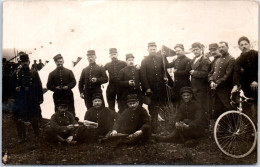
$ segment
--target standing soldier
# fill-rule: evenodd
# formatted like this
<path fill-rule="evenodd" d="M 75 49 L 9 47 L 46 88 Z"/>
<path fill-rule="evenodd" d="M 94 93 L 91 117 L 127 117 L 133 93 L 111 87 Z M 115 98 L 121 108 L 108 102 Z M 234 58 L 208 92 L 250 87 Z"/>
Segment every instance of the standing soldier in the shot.
<path fill-rule="evenodd" d="M 29 66 L 30 62 L 27 54 L 20 54 L 21 67 L 13 74 L 11 82 L 11 94 L 10 99 L 14 102 L 13 109 L 14 119 L 16 123 L 18 134 L 18 142 L 22 142 L 26 141 L 26 135 L 25 122 L 30 121 L 32 125 L 34 133 L 37 138 L 39 135 L 39 126 L 38 126 L 40 115 L 39 105 L 43 102 L 43 98 L 42 85 L 40 78 L 36 70 L 30 70 Z"/>
<path fill-rule="evenodd" d="M 89 66 L 88 66 L 82 70 L 82 71 L 79 82 L 79 90 L 81 98 L 83 98 L 85 102 L 87 109 L 89 109 L 94 106 L 93 105 L 92 101 L 93 95 L 97 93 L 101 93 L 102 94 L 101 86 L 102 84 L 107 82 L 108 80 L 104 67 L 98 66 L 96 63 L 96 57 L 95 50 L 88 50 L 87 55 L 88 60 L 89 62 Z M 104 101 L 103 99 L 103 95 L 102 98 L 103 102 Z"/>
<path fill-rule="evenodd" d="M 209 71 L 210 63 L 209 59 L 202 54 L 202 45 L 198 42 L 196 42 L 192 44 L 192 49 L 195 56 L 191 62 L 191 68 L 192 70 L 190 71 L 191 79 L 191 86 L 194 96 L 198 102 L 202 105 L 203 115 L 203 116 L 205 120 L 205 115 L 208 115 L 209 106 L 208 99 L 208 75 Z M 205 123 L 205 127 L 209 125 L 208 124 L 207 122 L 203 122 Z"/>
<path fill-rule="evenodd" d="M 146 95 L 147 96 L 151 96 L 151 102 L 148 106 L 149 112 L 151 116 L 152 124 L 152 133 L 156 133 L 157 129 L 158 115 L 158 107 L 164 103 L 165 103 L 167 99 L 166 88 L 166 84 L 168 81 L 168 79 L 165 74 L 162 57 L 156 56 L 157 47 L 155 43 L 156 42 L 151 42 L 149 43 L 148 44 L 148 48 L 149 56 L 145 57 L 142 61 L 141 66 L 141 80 L 142 86 Z"/>
<path fill-rule="evenodd" d="M 230 92 L 232 88 L 232 83 L 233 71 L 235 60 L 229 53 L 228 50 L 228 46 L 227 42 L 219 42 L 219 52 L 221 53 L 221 57 L 217 58 L 214 63 L 210 72 L 209 75 L 210 88 L 214 90 L 215 90 L 215 101 L 214 108 L 215 113 L 213 113 L 213 119 L 216 120 L 218 116 L 224 112 L 232 109 L 232 107 L 230 104 Z"/>
<path fill-rule="evenodd" d="M 64 67 L 63 68 L 64 60 L 61 54 L 57 54 L 53 59 L 54 59 L 55 63 L 57 66 L 57 68 L 49 74 L 47 85 L 47 88 L 52 91 L 54 92 L 53 95 L 54 102 L 55 106 L 55 113 L 57 110 L 57 105 L 58 101 L 63 100 L 67 100 L 68 102 L 68 110 L 75 116 L 74 98 L 72 90 L 75 86 L 76 85 L 76 81 L 74 75 L 72 71 Z"/>
<path fill-rule="evenodd" d="M 38 71 L 37 64 L 37 60 L 34 60 L 34 65 L 33 63 L 31 69 Z"/>
<path fill-rule="evenodd" d="M 251 117 L 256 125 L 257 121 L 257 107 L 258 87 L 258 51 L 251 49 L 250 48 L 250 42 L 248 38 L 244 36 L 239 38 L 238 43 L 239 47 L 242 52 L 240 56 L 236 59 L 235 63 L 233 80 L 233 84 L 234 86 L 231 93 L 235 92 L 237 90 L 240 85 L 244 92 L 246 97 L 254 98 L 254 104 L 250 107 L 251 109 L 250 113 L 246 113 Z"/>
<path fill-rule="evenodd" d="M 166 67 L 169 68 L 174 68 L 174 84 L 172 90 L 173 100 L 175 103 L 180 101 L 180 95 L 179 93 L 181 88 L 185 86 L 190 86 L 190 82 L 189 77 L 190 77 L 190 73 L 189 73 L 191 69 L 190 64 L 191 59 L 185 56 L 184 52 L 184 48 L 183 44 L 176 44 L 176 46 L 174 47 L 177 57 L 178 58 L 174 59 L 170 64 L 166 59 Z"/>
<path fill-rule="evenodd" d="M 40 71 L 44 66 L 44 65 L 41 60 L 40 58 L 39 60 L 39 64 L 38 62 L 37 67 L 38 71 Z"/>
<path fill-rule="evenodd" d="M 134 57 L 132 53 L 126 55 L 126 60 L 127 66 L 121 70 L 120 69 L 119 76 L 119 84 L 122 89 L 123 90 L 124 90 L 120 99 L 120 104 L 119 113 L 121 113 L 128 107 L 127 104 L 127 96 L 130 94 L 137 94 L 140 107 L 141 105 L 142 107 L 142 93 L 140 87 L 141 86 L 140 81 L 140 72 L 134 65 Z"/>
<path fill-rule="evenodd" d="M 127 64 L 123 61 L 118 60 L 118 56 L 117 49 L 115 48 L 110 48 L 109 52 L 111 60 L 112 61 L 108 63 L 104 66 L 105 70 L 107 70 L 109 74 L 109 83 L 106 92 L 107 99 L 108 105 L 110 109 L 115 110 L 115 101 L 117 98 L 117 102 L 119 101 L 121 92 L 119 88 L 118 81 L 118 75 L 119 71 L 125 67 L 126 65 Z M 121 107 L 119 103 L 118 105 L 119 109 Z"/>

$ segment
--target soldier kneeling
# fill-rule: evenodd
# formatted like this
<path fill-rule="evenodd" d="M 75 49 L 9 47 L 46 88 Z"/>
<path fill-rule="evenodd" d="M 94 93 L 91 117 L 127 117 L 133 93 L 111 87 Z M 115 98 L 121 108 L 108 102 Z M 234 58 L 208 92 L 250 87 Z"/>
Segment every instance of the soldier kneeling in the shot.
<path fill-rule="evenodd" d="M 151 119 L 146 110 L 142 107 L 139 104 L 138 98 L 136 94 L 131 94 L 127 96 L 127 102 L 128 108 L 124 110 L 115 123 L 113 127 L 113 131 L 110 134 L 111 137 L 118 136 L 116 135 L 122 136 L 120 135 L 125 134 L 126 138 L 121 140 L 120 144 L 124 144 L 128 145 L 135 144 L 142 144 L 148 141 L 148 140 L 151 135 L 151 126 L 150 128 Z"/>
<path fill-rule="evenodd" d="M 79 133 L 79 125 L 72 113 L 68 111 L 68 103 L 67 105 L 66 101 L 59 101 L 58 104 L 57 112 L 53 114 L 50 120 L 50 126 L 47 130 L 46 128 L 46 139 L 51 142 L 55 143 L 64 144 L 68 143 L 69 144 L 73 144 L 77 143 L 77 137 Z"/>
<path fill-rule="evenodd" d="M 183 143 L 187 146 L 193 146 L 197 144 L 196 139 L 203 136 L 204 132 L 204 128 L 203 128 L 201 119 L 202 115 L 202 110 L 200 105 L 197 101 L 192 98 L 193 93 L 190 87 L 182 87 L 180 91 L 181 96 L 182 100 L 177 110 L 177 112 L 175 120 L 175 128 L 173 132 L 170 135 L 166 136 L 155 136 L 156 140 L 162 142 L 170 142 Z"/>

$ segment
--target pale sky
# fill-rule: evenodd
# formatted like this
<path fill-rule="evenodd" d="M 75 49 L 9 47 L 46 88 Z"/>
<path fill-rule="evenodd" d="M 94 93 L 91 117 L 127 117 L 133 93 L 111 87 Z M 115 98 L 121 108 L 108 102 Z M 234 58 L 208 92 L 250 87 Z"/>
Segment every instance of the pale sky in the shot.
<path fill-rule="evenodd" d="M 109 61 L 108 54 L 109 48 L 114 47 L 118 48 L 120 59 L 124 59 L 126 53 L 132 53 L 137 56 L 138 62 L 147 54 L 147 43 L 153 41 L 157 43 L 159 48 L 162 44 L 173 48 L 176 43 L 183 43 L 185 48 L 188 50 L 193 42 L 201 42 L 207 47 L 209 43 L 223 41 L 229 42 L 235 49 L 239 37 L 245 35 L 252 41 L 258 41 L 258 1 L 253 0 L 237 1 L 194 1 L 104 1 L 64 0 L 44 0 L 8 0 L 3 3 L 3 48 L 37 48 L 32 55 L 44 59 L 50 59 L 58 53 L 62 53 L 69 60 L 73 60 L 80 56 L 85 56 L 87 51 L 94 48 L 100 61 Z M 73 28 L 74 32 L 70 32 Z M 52 42 L 51 46 L 48 42 Z"/>

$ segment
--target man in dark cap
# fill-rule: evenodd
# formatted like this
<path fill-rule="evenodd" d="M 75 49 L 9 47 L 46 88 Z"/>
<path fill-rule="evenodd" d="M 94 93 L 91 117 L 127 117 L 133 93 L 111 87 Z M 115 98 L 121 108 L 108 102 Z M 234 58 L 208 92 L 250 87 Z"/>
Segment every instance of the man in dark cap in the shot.
<path fill-rule="evenodd" d="M 119 76 L 119 84 L 121 88 L 121 90 L 124 90 L 120 99 L 119 113 L 122 113 L 127 107 L 127 96 L 130 94 L 137 94 L 140 106 L 142 106 L 142 93 L 140 87 L 141 86 L 140 81 L 140 72 L 134 65 L 134 55 L 131 53 L 127 54 L 126 55 L 126 60 L 127 66 L 121 70 L 120 69 Z"/>
<path fill-rule="evenodd" d="M 106 92 L 107 99 L 108 105 L 110 109 L 115 110 L 115 101 L 119 102 L 120 97 L 122 91 L 121 91 L 119 86 L 118 83 L 118 77 L 119 71 L 125 67 L 126 66 L 126 62 L 118 60 L 118 53 L 116 48 L 110 48 L 109 51 L 111 62 L 107 63 L 104 67 L 106 71 L 107 70 L 109 74 L 109 83 Z M 117 104 L 120 105 L 119 103 Z"/>
<path fill-rule="evenodd" d="M 84 140 L 89 143 L 90 142 L 97 141 L 97 140 L 100 136 L 103 137 L 107 137 L 110 133 L 114 124 L 115 120 L 117 119 L 118 115 L 115 111 L 103 106 L 103 97 L 101 93 L 96 93 L 98 94 L 94 94 L 92 98 L 93 107 L 88 110 L 85 115 L 84 120 L 84 124 L 87 128 L 86 132 L 84 134 L 86 135 Z"/>
<path fill-rule="evenodd" d="M 128 135 L 126 139 L 123 143 L 128 144 L 134 144 L 147 142 L 151 134 L 150 121 L 150 117 L 145 109 L 139 105 L 139 103 L 138 98 L 136 94 L 131 94 L 127 96 L 127 102 L 128 108 L 124 110 L 122 114 L 120 114 L 118 118 L 113 127 L 113 131 L 111 132 L 110 136 L 115 136 L 119 133 L 126 134 Z"/>
<path fill-rule="evenodd" d="M 82 71 L 79 82 L 79 90 L 81 98 L 83 98 L 85 102 L 86 107 L 89 109 L 92 107 L 93 107 L 92 99 L 93 95 L 97 93 L 101 93 L 102 95 L 101 85 L 107 82 L 108 80 L 107 74 L 106 73 L 104 67 L 100 66 L 96 64 L 96 57 L 95 50 L 88 50 L 87 55 L 88 60 L 89 62 L 89 66 L 88 66 L 82 70 Z M 102 98 L 103 100 L 103 95 Z"/>
<path fill-rule="evenodd" d="M 31 69 L 38 71 L 37 66 L 37 60 L 34 60 L 34 65 L 33 63 Z"/>
<path fill-rule="evenodd" d="M 234 67 L 235 59 L 229 54 L 228 50 L 228 46 L 227 42 L 222 41 L 220 42 L 219 43 L 219 51 L 221 55 L 221 57 L 217 58 L 214 63 L 210 72 L 209 71 L 208 79 L 210 84 L 210 88 L 215 91 L 215 94 L 214 99 L 215 97 L 214 108 L 213 119 L 216 120 L 223 112 L 228 111 L 232 109 L 232 107 L 230 104 L 230 92 L 232 88 L 233 69 Z"/>
<path fill-rule="evenodd" d="M 210 63 L 209 59 L 202 54 L 202 44 L 198 43 L 200 42 L 196 42 L 192 44 L 192 50 L 195 56 L 191 62 L 190 65 L 191 65 L 191 69 L 190 73 L 191 77 L 191 88 L 193 92 L 194 96 L 199 103 L 200 104 L 202 105 L 202 108 L 204 116 L 209 114 L 208 113 L 209 108 L 208 93 L 209 89 L 208 88 L 208 75 L 209 71 Z M 206 128 L 208 126 L 208 122 L 204 122 Z"/>
<path fill-rule="evenodd" d="M 68 110 L 68 101 L 64 100 L 58 100 L 56 104 L 57 104 L 57 111 L 51 116 L 50 123 L 50 128 L 49 126 L 46 130 L 46 137 L 49 142 L 64 144 L 66 143 L 70 144 L 74 144 L 77 142 L 77 138 L 79 135 L 78 131 L 79 125 L 75 119 L 75 118 L 72 113 Z"/>
<path fill-rule="evenodd" d="M 204 56 L 208 57 L 211 62 L 210 65 L 210 70 L 212 70 L 212 67 L 214 63 L 217 58 L 221 57 L 221 53 L 220 55 L 218 48 L 218 44 L 216 43 L 211 43 L 213 44 L 209 44 L 209 52 Z"/>
<path fill-rule="evenodd" d="M 193 97 L 192 89 L 189 87 L 185 87 L 181 88 L 180 93 L 182 99 L 180 105 L 179 105 L 177 114 L 175 120 L 175 128 L 173 132 L 170 135 L 166 136 L 155 136 L 158 141 L 163 142 L 179 142 L 183 143 L 187 146 L 194 146 L 196 143 L 196 139 L 203 136 L 204 132 L 204 128 L 203 128 L 201 120 L 202 114 L 201 106 Z"/>
<path fill-rule="evenodd" d="M 13 75 L 11 81 L 11 86 L 10 101 L 14 102 L 13 107 L 13 111 L 14 119 L 16 123 L 18 134 L 18 138 L 19 138 L 18 142 L 22 142 L 26 141 L 26 135 L 25 122 L 30 121 L 32 125 L 34 133 L 37 138 L 39 135 L 39 129 L 38 124 L 40 116 L 41 118 L 41 113 L 39 107 L 43 101 L 43 97 L 42 84 L 40 78 L 36 70 L 30 70 L 29 65 L 30 63 L 28 55 L 24 53 L 20 55 L 21 65 Z"/>
<path fill-rule="evenodd" d="M 156 42 L 151 42 L 149 43 L 148 44 L 148 48 L 149 56 L 147 56 L 142 60 L 141 67 L 140 72 L 141 70 L 141 80 L 143 91 L 145 92 L 146 96 L 150 96 L 151 98 L 151 102 L 148 106 L 150 116 L 151 114 L 152 124 L 152 133 L 156 133 L 157 129 L 158 117 L 158 111 L 159 111 L 157 107 L 160 107 L 160 105 L 165 104 L 167 100 L 166 85 L 168 81 L 165 70 L 164 69 L 162 57 L 156 56 L 157 47 L 155 43 Z"/>
<path fill-rule="evenodd" d="M 248 110 L 252 112 L 247 112 L 248 115 L 249 113 L 250 118 L 253 118 L 253 122 L 257 124 L 257 112 L 258 82 L 258 51 L 251 49 L 250 48 L 250 42 L 248 38 L 244 36 L 243 36 L 239 38 L 238 43 L 239 47 L 242 52 L 240 56 L 236 59 L 234 68 L 233 83 L 233 88 L 231 92 L 232 93 L 236 91 L 240 85 L 244 92 L 246 97 L 254 98 L 254 103 L 253 105 L 249 107 L 249 106 L 246 108 L 252 108 Z"/>
<path fill-rule="evenodd" d="M 58 54 L 53 58 L 57 67 L 57 68 L 50 73 L 48 79 L 47 84 L 47 88 L 52 91 L 54 92 L 53 95 L 54 102 L 55 106 L 55 113 L 57 110 L 57 101 L 60 100 L 68 100 L 68 110 L 75 116 L 74 98 L 72 90 L 75 86 L 76 85 L 76 81 L 74 75 L 72 71 L 64 67 L 63 68 L 64 60 L 61 54 Z"/>
<path fill-rule="evenodd" d="M 170 63 L 169 64 L 165 56 L 166 67 L 169 68 L 174 68 L 174 84 L 172 88 L 172 99 L 175 104 L 179 102 L 180 98 L 179 92 L 182 87 L 186 86 L 190 86 L 190 82 L 189 77 L 190 77 L 190 73 L 189 73 L 191 69 L 190 62 L 191 60 L 187 57 L 186 57 L 184 53 L 185 53 L 183 44 L 176 44 L 174 48 L 177 56 L 177 58 L 175 59 Z"/>

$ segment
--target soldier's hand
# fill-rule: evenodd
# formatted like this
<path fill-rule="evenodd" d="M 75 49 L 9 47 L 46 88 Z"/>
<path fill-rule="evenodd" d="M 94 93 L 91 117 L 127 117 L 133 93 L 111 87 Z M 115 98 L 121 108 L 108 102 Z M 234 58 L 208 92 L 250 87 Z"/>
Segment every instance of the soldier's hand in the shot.
<path fill-rule="evenodd" d="M 80 96 L 83 100 L 84 98 L 84 94 L 82 93 L 81 92 Z"/>
<path fill-rule="evenodd" d="M 71 143 L 72 139 L 73 141 L 73 136 L 70 136 L 66 139 L 67 143 Z"/>
<path fill-rule="evenodd" d="M 192 75 L 194 71 L 195 70 L 191 70 L 190 73 Z"/>
<path fill-rule="evenodd" d="M 21 89 L 20 85 L 19 87 L 16 87 L 16 91 L 19 92 Z"/>
<path fill-rule="evenodd" d="M 10 103 L 14 103 L 15 100 L 13 98 L 9 98 L 8 101 L 8 105 Z"/>
<path fill-rule="evenodd" d="M 133 80 L 129 80 L 129 84 L 130 86 L 134 86 L 134 84 L 135 84 Z"/>
<path fill-rule="evenodd" d="M 211 81 L 210 85 L 211 89 L 216 89 L 217 85 L 215 82 Z"/>
<path fill-rule="evenodd" d="M 181 126 L 180 122 L 176 122 L 175 125 L 176 129 L 180 129 L 181 127 Z"/>
<path fill-rule="evenodd" d="M 61 87 L 60 86 L 56 86 L 57 91 L 58 90 L 61 90 Z"/>
<path fill-rule="evenodd" d="M 140 70 L 141 66 L 137 64 L 137 65 L 134 66 L 138 69 L 136 70 Z"/>
<path fill-rule="evenodd" d="M 238 87 L 236 84 L 231 91 L 231 94 L 237 91 Z"/>
<path fill-rule="evenodd" d="M 168 82 L 168 78 L 166 77 L 164 77 L 164 81 L 167 85 Z"/>
<path fill-rule="evenodd" d="M 258 87 L 258 83 L 255 81 L 253 81 L 250 85 L 252 91 L 257 91 Z"/>
<path fill-rule="evenodd" d="M 69 125 L 68 124 L 67 129 L 69 129 L 69 130 L 74 128 L 74 125 Z"/>
<path fill-rule="evenodd" d="M 68 90 L 68 86 L 63 86 L 64 91 L 65 90 Z"/>
<path fill-rule="evenodd" d="M 134 138 L 142 134 L 142 130 L 139 130 L 134 133 L 129 135 L 128 138 Z"/>
<path fill-rule="evenodd" d="M 96 81 L 97 83 L 97 78 L 93 77 L 91 80 L 91 82 L 95 83 Z"/>
<path fill-rule="evenodd" d="M 110 134 L 110 136 L 116 136 L 117 135 L 117 131 L 115 130 L 113 130 Z"/>

